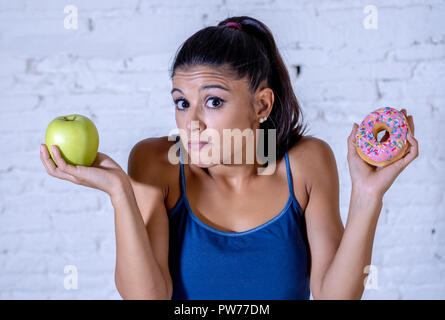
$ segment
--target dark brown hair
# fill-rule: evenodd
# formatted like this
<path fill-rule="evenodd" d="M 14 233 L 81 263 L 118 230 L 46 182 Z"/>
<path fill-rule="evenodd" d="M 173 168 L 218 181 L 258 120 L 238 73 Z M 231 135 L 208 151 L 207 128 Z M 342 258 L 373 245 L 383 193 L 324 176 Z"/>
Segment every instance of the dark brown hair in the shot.
<path fill-rule="evenodd" d="M 281 158 L 290 147 L 300 140 L 307 126 L 301 123 L 303 115 L 293 90 L 288 71 L 277 48 L 273 35 L 267 26 L 258 20 L 247 16 L 231 17 L 219 22 L 217 26 L 211 26 L 201 29 L 186 40 L 177 51 L 169 76 L 173 79 L 176 69 L 200 65 L 227 69 L 237 79 L 248 77 L 250 85 L 249 89 L 253 95 L 262 81 L 267 80 L 267 86 L 274 91 L 274 102 L 272 110 L 266 121 L 260 124 L 260 128 L 265 130 L 265 142 L 267 142 L 267 129 L 276 129 L 277 159 Z M 229 22 L 236 22 L 241 26 L 241 30 L 225 25 Z"/>

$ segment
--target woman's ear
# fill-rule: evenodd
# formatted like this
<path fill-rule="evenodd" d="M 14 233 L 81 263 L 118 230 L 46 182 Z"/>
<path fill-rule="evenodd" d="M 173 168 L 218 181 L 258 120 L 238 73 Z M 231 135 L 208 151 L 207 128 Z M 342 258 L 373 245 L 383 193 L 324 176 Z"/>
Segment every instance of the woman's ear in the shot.
<path fill-rule="evenodd" d="M 272 89 L 268 88 L 263 88 L 257 95 L 257 100 L 258 110 L 256 110 L 257 115 L 261 117 L 266 117 L 271 113 L 273 105 L 274 99 L 274 94 Z"/>

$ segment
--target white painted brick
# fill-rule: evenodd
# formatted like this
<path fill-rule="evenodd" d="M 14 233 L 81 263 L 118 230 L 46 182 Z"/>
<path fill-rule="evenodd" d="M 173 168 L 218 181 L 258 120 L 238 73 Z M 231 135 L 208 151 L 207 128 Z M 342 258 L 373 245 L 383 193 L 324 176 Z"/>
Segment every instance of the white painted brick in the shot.
<path fill-rule="evenodd" d="M 369 289 L 365 289 L 363 295 L 362 300 L 398 300 L 402 299 L 402 296 L 400 292 L 397 288 L 393 288 L 383 287 L 385 288 Z"/>
<path fill-rule="evenodd" d="M 441 44 L 443 45 L 429 43 L 421 44 L 415 41 L 411 46 L 398 49 L 394 50 L 394 58 L 398 61 L 415 61 L 432 60 L 434 59 L 441 60 L 445 59 L 445 44 Z"/>
<path fill-rule="evenodd" d="M 404 245 L 422 245 L 426 246 L 431 244 L 432 240 L 431 231 L 432 226 L 427 226 L 422 225 L 418 226 L 389 225 L 385 226 L 381 225 L 377 230 L 376 235 L 380 240 L 382 242 L 389 246 Z"/>
<path fill-rule="evenodd" d="M 79 11 L 107 10 L 110 8 L 121 9 L 132 9 L 136 7 L 138 0 L 129 0 L 124 2 L 117 0 L 96 1 L 92 3 L 87 0 L 78 0 L 72 3 L 72 4 L 78 7 Z M 65 3 L 55 0 L 33 1 L 35 0 L 25 0 L 26 4 L 26 9 L 30 11 L 37 12 L 59 12 L 63 15 L 63 7 L 71 3 Z"/>
<path fill-rule="evenodd" d="M 39 213 L 35 212 L 18 212 L 11 213 L 8 209 L 5 213 L 0 215 L 0 229 L 2 233 L 7 234 L 21 233 L 32 232 L 49 232 L 51 228 L 51 217 L 46 214 Z"/>
<path fill-rule="evenodd" d="M 431 80 L 427 78 L 423 78 L 425 79 L 403 81 L 397 80 L 382 80 L 378 82 L 379 89 L 381 94 L 384 98 L 395 99 L 399 99 L 407 96 L 411 96 L 415 99 L 427 96 L 428 97 L 435 97 L 443 99 L 445 95 L 445 93 L 443 89 L 443 85 L 438 84 L 438 82 Z"/>
<path fill-rule="evenodd" d="M 121 299 L 114 285 L 115 249 L 114 212 L 108 194 L 48 176 L 40 160 L 38 149 L 44 138 L 46 125 L 57 116 L 78 113 L 87 115 L 95 122 L 100 134 L 100 151 L 109 155 L 126 170 L 129 150 L 139 141 L 148 137 L 167 135 L 176 126 L 169 72 L 176 51 L 187 38 L 204 26 L 212 25 L 229 16 L 247 14 L 258 18 L 270 27 L 285 62 L 311 134 L 326 141 L 334 152 L 339 172 L 341 219 L 346 224 L 351 185 L 347 160 L 347 140 L 353 121 L 358 123 L 370 112 L 382 106 L 404 107 L 413 115 L 420 153 L 418 158 L 403 171 L 385 195 L 374 241 L 372 262 L 379 270 L 378 290 L 365 290 L 363 299 L 445 299 L 445 210 L 445 144 L 441 133 L 445 119 L 445 27 L 444 22 L 445 8 L 443 0 L 375 1 L 379 16 L 378 30 L 363 29 L 364 9 L 370 2 L 348 0 L 330 1 L 250 0 L 244 1 L 222 0 L 76 1 L 79 11 L 79 30 L 66 30 L 63 26 L 65 4 L 55 0 L 28 0 L 0 1 L 0 154 L 0 299 Z M 70 264 L 77 265 L 79 273 L 79 290 L 65 290 L 63 267 Z M 300 66 L 300 75 L 296 74 L 295 66 Z"/>
<path fill-rule="evenodd" d="M 9 252 L 1 255 L 2 258 L 0 264 L 2 269 L 4 273 L 10 274 L 25 273 L 34 273 L 43 274 L 48 271 L 48 264 L 51 260 L 51 254 L 36 254 L 32 252 Z M 5 289 L 3 286 L 0 290 Z"/>
<path fill-rule="evenodd" d="M 441 300 L 445 293 L 444 285 L 442 280 L 442 285 L 436 285 L 431 284 L 425 285 L 416 285 L 404 286 L 401 288 L 404 293 L 404 299 L 411 300 L 419 299 L 416 297 L 422 296 L 422 299 L 433 300 Z"/>
<path fill-rule="evenodd" d="M 25 6 L 26 0 L 9 1 L 7 0 L 0 0 L 0 7 L 1 11 L 23 10 Z"/>
<path fill-rule="evenodd" d="M 9 195 L 3 200 L 6 207 L 6 212 L 14 213 L 15 212 L 59 212 L 76 214 L 80 212 L 96 212 L 100 210 L 102 205 L 102 192 L 97 190 L 87 190 L 87 187 L 74 184 L 65 180 L 59 179 L 58 180 L 60 184 L 72 184 L 72 192 L 58 192 L 50 193 L 43 190 L 39 193 L 31 193 L 18 196 Z M 75 200 L 70 193 L 76 193 Z M 48 175 L 47 179 L 57 179 Z"/>

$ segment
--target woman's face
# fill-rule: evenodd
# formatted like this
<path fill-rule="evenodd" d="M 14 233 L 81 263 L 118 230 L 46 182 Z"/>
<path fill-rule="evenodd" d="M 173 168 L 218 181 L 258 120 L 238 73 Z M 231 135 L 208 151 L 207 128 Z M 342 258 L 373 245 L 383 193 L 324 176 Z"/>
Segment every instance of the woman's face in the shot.
<path fill-rule="evenodd" d="M 256 94 L 252 95 L 249 90 L 249 84 L 247 79 L 236 80 L 223 70 L 204 66 L 195 66 L 188 69 L 177 69 L 173 78 L 172 98 L 175 104 L 175 118 L 181 137 L 181 141 L 189 154 L 193 163 L 201 167 L 211 167 L 219 163 L 234 164 L 235 154 L 242 155 L 241 162 L 246 164 L 246 144 L 248 152 L 256 152 L 256 131 L 259 127 L 259 118 L 269 115 L 273 102 L 273 94 L 271 89 L 259 87 Z M 209 142 L 201 149 L 192 143 L 199 142 Z M 224 138 L 224 131 L 230 134 Z M 235 139 L 241 142 L 235 145 Z M 224 143 L 227 149 L 223 152 Z M 246 137 L 250 135 L 251 139 L 242 138 Z M 184 145 L 188 142 L 193 145 Z"/>

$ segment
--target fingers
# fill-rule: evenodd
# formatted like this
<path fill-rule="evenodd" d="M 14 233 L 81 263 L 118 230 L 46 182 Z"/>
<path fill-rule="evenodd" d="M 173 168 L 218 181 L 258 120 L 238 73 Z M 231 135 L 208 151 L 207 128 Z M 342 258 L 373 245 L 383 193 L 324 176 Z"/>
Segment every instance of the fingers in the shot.
<path fill-rule="evenodd" d="M 72 175 L 76 175 L 77 171 L 76 167 L 70 164 L 66 163 L 62 156 L 59 148 L 55 145 L 51 146 L 54 159 L 55 159 L 57 166 L 60 170 L 64 172 Z"/>
<path fill-rule="evenodd" d="M 412 137 L 413 135 L 414 137 L 414 125 L 413 118 L 411 115 L 407 117 L 408 123 L 411 130 Z"/>
<path fill-rule="evenodd" d="M 56 162 L 57 166 L 56 166 L 51 157 L 46 145 L 42 143 L 40 150 L 40 157 L 43 164 L 48 174 L 55 177 L 73 182 L 74 183 L 78 183 L 75 175 L 76 169 L 74 166 L 67 164 L 61 156 L 60 151 L 56 146 L 53 146 L 53 155 Z"/>
<path fill-rule="evenodd" d="M 400 171 L 402 170 L 411 163 L 414 159 L 418 157 L 419 152 L 418 145 L 418 141 L 410 134 L 408 134 L 407 138 L 410 145 L 408 151 L 403 157 L 392 164 L 393 165 Z"/>
<path fill-rule="evenodd" d="M 405 167 L 410 163 L 416 158 L 418 157 L 419 151 L 418 146 L 418 142 L 414 137 L 412 134 L 408 134 L 407 138 L 411 146 L 409 148 L 407 155 L 406 155 L 401 159 L 404 159 L 404 165 Z"/>
<path fill-rule="evenodd" d="M 92 167 L 99 167 L 108 168 L 112 169 L 116 163 L 109 157 L 105 154 L 100 152 L 97 152 L 95 160 L 91 166 Z"/>
<path fill-rule="evenodd" d="M 407 119 L 409 127 L 413 136 L 414 136 L 414 126 L 413 117 L 411 115 L 407 115 L 407 113 L 406 109 L 402 108 L 401 111 L 405 116 Z"/>
<path fill-rule="evenodd" d="M 405 117 L 407 117 L 407 113 L 406 109 L 403 108 L 402 107 L 401 112 L 404 113 Z"/>

